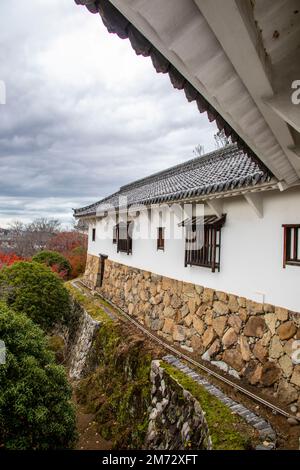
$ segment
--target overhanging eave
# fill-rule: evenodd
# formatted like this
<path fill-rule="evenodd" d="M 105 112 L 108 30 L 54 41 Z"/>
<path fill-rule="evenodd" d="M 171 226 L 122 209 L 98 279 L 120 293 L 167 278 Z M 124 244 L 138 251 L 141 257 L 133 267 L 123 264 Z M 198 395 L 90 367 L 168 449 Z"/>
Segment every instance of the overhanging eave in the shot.
<path fill-rule="evenodd" d="M 79 4 L 84 4 L 94 13 L 99 11 L 104 23 L 109 31 L 117 34 L 122 38 L 128 38 L 137 54 L 151 57 L 154 66 L 159 73 L 169 73 L 174 88 L 183 89 L 189 101 L 196 101 L 200 112 L 206 111 L 210 121 L 215 120 L 219 129 L 223 129 L 239 146 L 253 158 L 257 159 L 273 173 L 280 181 L 284 181 L 289 185 L 298 184 L 300 174 L 300 164 L 286 133 L 286 149 L 277 135 L 278 119 L 274 118 L 274 127 L 271 126 L 227 54 L 222 47 L 215 33 L 201 10 L 202 6 L 222 3 L 215 0 L 206 1 L 180 0 L 149 1 L 133 0 L 100 0 L 96 2 L 89 0 L 74 0 Z M 266 115 L 268 106 L 264 104 Z"/>

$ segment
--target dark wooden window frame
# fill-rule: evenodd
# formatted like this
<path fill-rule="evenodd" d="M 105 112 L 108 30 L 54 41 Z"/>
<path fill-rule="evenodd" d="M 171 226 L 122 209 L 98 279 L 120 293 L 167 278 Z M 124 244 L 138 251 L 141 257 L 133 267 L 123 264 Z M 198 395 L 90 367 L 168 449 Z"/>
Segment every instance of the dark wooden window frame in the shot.
<path fill-rule="evenodd" d="M 226 214 L 220 217 L 210 216 L 205 216 L 201 227 L 196 222 L 196 218 L 191 219 L 188 223 L 183 222 L 182 225 L 184 225 L 186 230 L 185 247 L 185 261 L 184 263 L 185 267 L 190 266 L 196 266 L 208 268 L 211 268 L 212 272 L 220 271 L 221 245 L 221 231 L 226 219 Z M 197 236 L 197 230 L 202 231 L 204 238 L 203 243 L 201 242 L 199 233 Z M 197 243 L 202 246 L 197 247 Z"/>
<path fill-rule="evenodd" d="M 120 222 L 116 227 L 117 250 L 118 253 L 121 252 L 129 254 L 132 254 L 132 234 L 133 224 L 132 220 L 127 222 Z M 126 236 L 124 237 L 120 237 L 120 229 L 126 231 Z"/>
<path fill-rule="evenodd" d="M 165 228 L 163 227 L 158 227 L 157 230 L 157 250 L 161 250 L 164 251 L 165 245 Z"/>
<path fill-rule="evenodd" d="M 282 226 L 284 230 L 283 239 L 284 239 L 283 248 L 283 269 L 288 265 L 296 266 L 300 266 L 300 249 L 299 242 L 300 224 L 283 224 Z"/>
<path fill-rule="evenodd" d="M 117 226 L 116 224 L 113 228 L 113 244 L 117 244 Z"/>
<path fill-rule="evenodd" d="M 95 242 L 96 240 L 96 228 L 92 228 L 92 241 Z"/>

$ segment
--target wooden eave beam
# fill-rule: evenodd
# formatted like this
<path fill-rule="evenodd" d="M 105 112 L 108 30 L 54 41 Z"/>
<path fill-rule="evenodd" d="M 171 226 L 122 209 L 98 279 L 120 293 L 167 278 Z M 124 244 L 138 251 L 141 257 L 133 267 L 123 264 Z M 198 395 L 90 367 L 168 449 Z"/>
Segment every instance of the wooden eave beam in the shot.
<path fill-rule="evenodd" d="M 262 218 L 263 218 L 264 213 L 263 208 L 263 197 L 261 193 L 246 193 L 248 194 L 244 194 L 244 197 L 257 216 L 257 217 Z"/>

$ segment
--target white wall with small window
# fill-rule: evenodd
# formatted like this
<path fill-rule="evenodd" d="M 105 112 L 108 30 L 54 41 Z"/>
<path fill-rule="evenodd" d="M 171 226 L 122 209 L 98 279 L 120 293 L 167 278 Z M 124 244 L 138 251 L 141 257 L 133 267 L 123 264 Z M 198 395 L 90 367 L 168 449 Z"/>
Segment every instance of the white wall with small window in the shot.
<path fill-rule="evenodd" d="M 115 230 L 116 222 L 108 217 L 97 220 L 95 224 L 90 223 L 88 252 L 93 255 L 106 254 L 112 260 L 123 264 L 153 272 L 162 275 L 245 297 L 259 302 L 263 302 L 285 307 L 291 310 L 300 311 L 300 263 L 284 263 L 286 241 L 284 246 L 285 225 L 293 225 L 300 226 L 300 191 L 298 187 L 284 192 L 272 191 L 263 193 L 263 217 L 259 218 L 243 196 L 223 198 L 223 212 L 227 217 L 221 232 L 220 271 L 212 272 L 210 267 L 190 265 L 185 267 L 185 228 L 177 223 L 170 224 L 167 219 L 162 223 L 158 213 L 152 215 L 149 234 L 149 210 L 141 211 L 140 215 L 133 217 L 132 250 L 129 254 L 118 250 L 115 241 Z M 158 228 L 163 227 L 163 240 L 164 249 L 158 249 Z M 296 244 L 292 233 L 290 244 L 294 257 Z M 96 240 L 92 241 L 94 228 L 96 228 Z M 206 205 L 206 214 L 213 214 Z M 299 256 L 299 244 L 295 256 Z"/>

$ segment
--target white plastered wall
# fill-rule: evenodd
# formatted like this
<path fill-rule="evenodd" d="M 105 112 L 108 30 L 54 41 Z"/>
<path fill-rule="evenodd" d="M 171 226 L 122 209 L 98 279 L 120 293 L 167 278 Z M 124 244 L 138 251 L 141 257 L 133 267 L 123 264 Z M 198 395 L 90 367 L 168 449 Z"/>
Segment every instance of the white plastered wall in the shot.
<path fill-rule="evenodd" d="M 222 231 L 221 266 L 220 272 L 212 273 L 210 269 L 201 267 L 184 267 L 184 249 L 183 228 L 174 225 L 174 234 L 170 239 L 170 226 L 166 225 L 165 242 L 165 250 L 161 251 L 156 248 L 156 237 L 144 237 L 135 239 L 138 223 L 144 230 L 148 223 L 149 215 L 147 211 L 142 212 L 136 220 L 133 236 L 133 253 L 129 255 L 122 253 L 117 253 L 117 248 L 112 242 L 112 235 L 114 222 L 106 218 L 96 221 L 96 241 L 92 243 L 91 230 L 94 225 L 90 224 L 88 253 L 95 255 L 105 254 L 113 261 L 173 278 L 190 282 L 245 297 L 253 300 L 272 304 L 300 312 L 300 266 L 288 266 L 283 270 L 283 233 L 282 224 L 300 224 L 300 189 L 296 188 L 285 192 L 273 191 L 263 193 L 263 217 L 259 218 L 244 198 L 241 196 L 224 199 L 223 212 L 227 214 L 227 219 Z M 158 218 L 154 216 L 152 228 L 155 232 L 158 225 Z"/>

